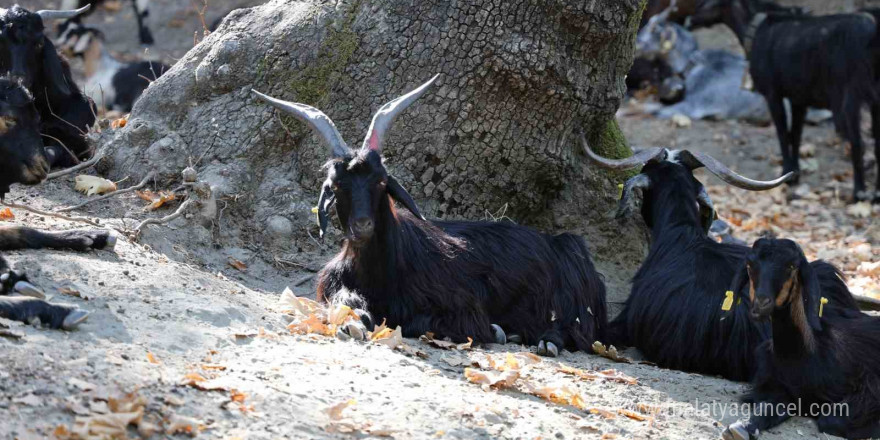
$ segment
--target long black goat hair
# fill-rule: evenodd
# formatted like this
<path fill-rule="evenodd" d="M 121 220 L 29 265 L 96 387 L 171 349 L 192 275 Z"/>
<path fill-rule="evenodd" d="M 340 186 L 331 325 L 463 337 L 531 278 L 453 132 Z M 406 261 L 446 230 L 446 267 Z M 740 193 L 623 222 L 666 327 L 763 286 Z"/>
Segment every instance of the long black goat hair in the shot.
<path fill-rule="evenodd" d="M 731 290 L 749 298 L 751 319 L 766 324 L 769 320 L 773 335 L 756 352 L 757 371 L 752 382 L 753 388 L 745 400 L 752 403 L 753 411 L 748 423 L 736 422 L 724 432 L 724 438 L 744 440 L 757 437 L 760 431 L 772 428 L 793 416 L 816 417 L 820 432 L 852 439 L 880 438 L 880 370 L 876 367 L 880 361 L 880 318 L 866 315 L 850 307 L 832 307 L 837 298 L 849 294 L 840 272 L 831 265 L 821 261 L 809 263 L 799 246 L 791 240 L 761 239 L 755 243 L 733 281 Z M 820 282 L 820 269 L 832 271 L 837 283 Z"/>
<path fill-rule="evenodd" d="M 317 109 L 260 95 L 262 99 L 310 124 L 328 144 L 333 155 L 318 203 L 318 220 L 322 235 L 328 223 L 327 209 L 333 202 L 346 237 L 341 252 L 323 268 L 319 276 L 318 297 L 358 308 L 365 324 L 370 325 L 373 317 L 386 320 L 390 326 L 401 325 L 405 337 L 417 337 L 429 331 L 456 341 L 505 342 L 509 333 L 511 341 L 537 346 L 540 354 L 556 356 L 560 348 L 586 350 L 603 337 L 606 324 L 605 286 L 593 265 L 584 239 L 568 233 L 552 236 L 508 222 L 425 221 L 412 198 L 387 171 L 381 159 L 382 141 L 394 118 L 426 91 L 436 77 L 418 88 L 382 107 L 376 114 L 362 147 L 356 151 L 347 147 L 330 119 Z M 392 200 L 408 209 L 398 212 Z"/>
<path fill-rule="evenodd" d="M 754 370 L 754 349 L 769 336 L 769 326 L 750 321 L 746 308 L 736 304 L 725 304 L 730 283 L 749 249 L 745 246 L 717 243 L 705 234 L 714 216 L 713 205 L 703 185 L 693 177 L 693 170 L 704 166 L 724 181 L 747 190 L 765 190 L 783 184 L 791 175 L 767 182 L 756 181 L 738 175 L 706 153 L 650 148 L 623 160 L 605 159 L 593 153 L 585 143 L 586 152 L 593 161 L 605 167 L 625 169 L 643 165 L 640 173 L 626 181 L 618 210 L 618 217 L 628 217 L 638 209 L 651 231 L 652 242 L 649 253 L 634 278 L 631 292 L 622 311 L 609 325 L 609 342 L 618 346 L 635 346 L 651 361 L 662 367 L 722 376 L 734 380 L 744 381 L 750 379 Z M 849 292 L 835 301 L 835 306 L 857 308 Z M 835 272 L 817 268 L 821 281 L 831 283 L 837 280 Z M 732 309 L 725 318 L 722 307 Z"/>

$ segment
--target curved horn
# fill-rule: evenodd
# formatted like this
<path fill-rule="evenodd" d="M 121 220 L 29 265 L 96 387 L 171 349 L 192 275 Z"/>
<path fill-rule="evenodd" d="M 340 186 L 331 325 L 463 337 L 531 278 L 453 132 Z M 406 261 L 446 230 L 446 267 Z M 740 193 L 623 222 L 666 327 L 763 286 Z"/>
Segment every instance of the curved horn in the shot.
<path fill-rule="evenodd" d="M 642 202 L 643 192 L 651 187 L 651 183 L 650 178 L 644 174 L 638 174 L 625 182 L 616 214 L 617 219 L 629 216 L 633 212 L 638 210 Z M 633 198 L 634 193 L 637 193 L 635 200 Z"/>
<path fill-rule="evenodd" d="M 382 146 L 386 132 L 390 127 L 395 118 L 403 111 L 424 94 L 427 89 L 439 76 L 438 74 L 414 90 L 387 103 L 380 108 L 374 116 L 362 146 L 362 149 L 370 149 L 381 153 Z"/>
<path fill-rule="evenodd" d="M 42 20 L 59 19 L 69 19 L 77 16 L 89 10 L 91 6 L 89 3 L 81 8 L 73 10 L 40 10 L 35 12 L 40 16 Z"/>
<path fill-rule="evenodd" d="M 649 161 L 657 158 L 665 153 L 665 149 L 658 147 L 653 147 L 642 150 L 630 157 L 622 159 L 608 159 L 598 155 L 591 150 L 584 134 L 580 134 L 583 146 L 589 158 L 594 162 L 604 167 L 617 170 L 627 169 L 642 165 Z"/>
<path fill-rule="evenodd" d="M 332 156 L 335 158 L 351 155 L 351 151 L 343 139 L 332 120 L 325 114 L 316 108 L 303 104 L 290 102 L 276 99 L 252 89 L 252 92 L 271 105 L 279 109 L 291 114 L 301 121 L 306 123 L 319 133 L 326 144 L 330 147 Z"/>
<path fill-rule="evenodd" d="M 727 183 L 740 188 L 753 191 L 760 191 L 772 189 L 786 182 L 794 177 L 794 173 L 790 172 L 776 179 L 769 181 L 760 181 L 747 178 L 738 174 L 730 169 L 719 161 L 705 153 L 701 152 L 691 152 L 687 150 L 681 150 L 678 155 L 679 161 L 692 170 L 704 166 L 715 175 Z"/>

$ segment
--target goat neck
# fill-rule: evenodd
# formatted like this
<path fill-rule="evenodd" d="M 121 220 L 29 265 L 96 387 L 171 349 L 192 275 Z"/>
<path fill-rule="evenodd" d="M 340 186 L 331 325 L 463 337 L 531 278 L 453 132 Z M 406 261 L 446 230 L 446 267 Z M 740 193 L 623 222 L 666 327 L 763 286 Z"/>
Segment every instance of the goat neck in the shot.
<path fill-rule="evenodd" d="M 790 359 L 808 357 L 813 351 L 816 343 L 814 332 L 806 321 L 805 311 L 803 301 L 799 298 L 785 307 L 777 308 L 772 315 L 772 331 L 773 351 L 775 356 Z"/>
<path fill-rule="evenodd" d="M 644 202 L 648 204 L 652 234 L 655 239 L 674 230 L 683 233 L 704 237 L 705 236 L 697 203 L 694 196 L 695 190 L 691 181 L 696 182 L 685 167 L 677 164 L 667 163 L 656 175 L 665 174 L 667 176 L 655 178 L 652 174 L 652 181 L 656 182 L 649 191 Z"/>

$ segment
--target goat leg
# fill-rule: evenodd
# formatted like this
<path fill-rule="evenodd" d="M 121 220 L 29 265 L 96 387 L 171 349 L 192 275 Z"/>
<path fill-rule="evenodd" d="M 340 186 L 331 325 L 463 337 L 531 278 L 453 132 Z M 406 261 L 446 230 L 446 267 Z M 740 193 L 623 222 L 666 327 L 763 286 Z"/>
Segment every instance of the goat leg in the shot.
<path fill-rule="evenodd" d="M 53 329 L 72 330 L 88 318 L 89 312 L 67 305 L 54 305 L 40 299 L 27 297 L 1 297 L 0 302 L 0 317 L 31 324 L 37 320 L 42 324 Z"/>
<path fill-rule="evenodd" d="M 0 228 L 0 250 L 37 249 L 51 248 L 58 249 L 71 249 L 81 251 L 86 251 L 94 249 L 114 249 L 117 239 L 115 234 L 107 230 L 80 230 L 57 232 L 45 232 L 23 227 Z"/>
<path fill-rule="evenodd" d="M 800 172 L 799 161 L 800 155 L 799 151 L 800 149 L 805 119 L 807 111 L 807 106 L 792 103 L 790 107 L 791 121 L 791 125 L 789 129 L 789 141 L 791 160 L 794 167 L 794 171 L 799 174 Z"/>
<path fill-rule="evenodd" d="M 873 203 L 880 203 L 880 104 L 872 104 L 870 108 L 871 111 L 873 136 L 875 141 L 874 152 L 875 150 L 875 159 L 877 170 L 877 180 L 875 188 L 874 196 L 872 200 Z"/>
<path fill-rule="evenodd" d="M 783 98 L 773 95 L 769 95 L 765 97 L 775 126 L 778 140 L 783 161 L 783 175 L 789 172 L 797 172 L 797 158 L 794 158 L 794 164 L 792 161 L 791 152 L 788 143 L 789 137 L 788 132 L 789 132 L 785 106 Z M 799 177 L 796 173 L 794 179 L 790 180 L 792 184 L 796 183 Z"/>

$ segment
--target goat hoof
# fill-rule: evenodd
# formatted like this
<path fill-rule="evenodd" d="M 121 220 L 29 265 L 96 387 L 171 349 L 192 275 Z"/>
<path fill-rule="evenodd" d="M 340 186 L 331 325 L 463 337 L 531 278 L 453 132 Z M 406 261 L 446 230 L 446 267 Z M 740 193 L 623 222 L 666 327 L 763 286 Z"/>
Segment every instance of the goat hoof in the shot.
<path fill-rule="evenodd" d="M 753 438 L 748 431 L 746 427 L 741 421 L 737 421 L 729 426 L 723 433 L 722 436 L 723 440 L 749 440 Z"/>
<path fill-rule="evenodd" d="M 522 344 L 523 341 L 521 336 L 517 334 L 512 334 L 507 337 L 507 339 L 508 343 L 515 344 Z"/>
<path fill-rule="evenodd" d="M 494 332 L 495 338 L 495 343 L 503 345 L 507 343 L 507 338 L 505 333 L 503 329 L 499 325 L 495 324 L 490 324 Z"/>
<path fill-rule="evenodd" d="M 550 357 L 558 357 L 558 349 L 554 343 L 550 342 L 540 341 L 538 347 L 538 354 L 543 356 Z"/>
<path fill-rule="evenodd" d="M 336 337 L 341 340 L 346 341 L 350 339 L 353 339 L 357 341 L 362 341 L 366 340 L 366 333 L 365 328 L 362 323 L 350 322 L 338 328 L 336 333 Z"/>
<path fill-rule="evenodd" d="M 115 232 L 111 231 L 108 236 L 106 240 L 106 244 L 104 248 L 106 250 L 110 251 L 114 250 L 118 240 L 118 234 Z"/>
<path fill-rule="evenodd" d="M 42 299 L 45 299 L 45 293 L 32 284 L 26 281 L 19 281 L 13 286 L 13 291 L 21 295 Z"/>
<path fill-rule="evenodd" d="M 336 332 L 336 338 L 342 341 L 347 341 L 351 339 L 351 338 L 345 331 L 343 327 L 339 327 Z"/>
<path fill-rule="evenodd" d="M 91 312 L 79 309 L 75 309 L 68 314 L 63 321 L 62 325 L 62 329 L 69 331 L 76 329 L 77 327 L 87 319 Z"/>

